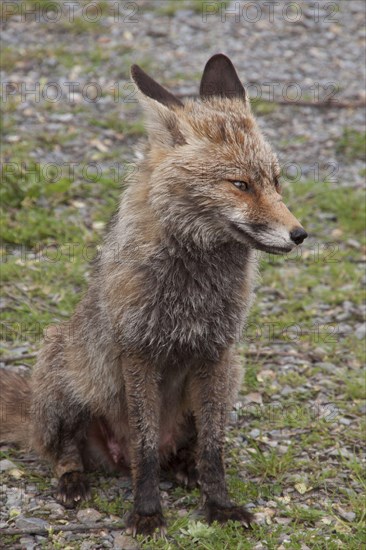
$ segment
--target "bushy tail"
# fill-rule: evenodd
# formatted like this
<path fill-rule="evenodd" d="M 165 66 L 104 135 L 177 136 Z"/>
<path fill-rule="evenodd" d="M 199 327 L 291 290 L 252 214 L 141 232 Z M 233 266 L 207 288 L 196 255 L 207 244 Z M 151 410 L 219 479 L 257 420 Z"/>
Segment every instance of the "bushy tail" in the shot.
<path fill-rule="evenodd" d="M 0 442 L 7 443 L 13 443 L 23 447 L 29 447 L 30 443 L 30 415 L 31 393 L 31 388 L 29 379 L 16 373 L 0 368 Z"/>

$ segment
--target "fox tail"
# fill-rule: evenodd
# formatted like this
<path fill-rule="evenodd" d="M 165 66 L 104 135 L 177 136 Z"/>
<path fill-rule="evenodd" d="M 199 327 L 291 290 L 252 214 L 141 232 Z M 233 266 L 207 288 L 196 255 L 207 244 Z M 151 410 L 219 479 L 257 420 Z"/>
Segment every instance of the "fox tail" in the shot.
<path fill-rule="evenodd" d="M 0 373 L 0 442 L 16 444 L 21 447 L 30 447 L 30 416 L 31 394 L 31 387 L 29 378 L 25 377 L 13 372 L 1 368 Z"/>

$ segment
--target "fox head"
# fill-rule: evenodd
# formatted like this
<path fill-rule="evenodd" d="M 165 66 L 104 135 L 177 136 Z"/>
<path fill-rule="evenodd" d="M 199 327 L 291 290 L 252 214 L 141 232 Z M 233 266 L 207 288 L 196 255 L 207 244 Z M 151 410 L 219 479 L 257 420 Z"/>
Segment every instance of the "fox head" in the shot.
<path fill-rule="evenodd" d="M 147 126 L 150 145 L 147 156 L 148 176 L 150 184 L 147 198 L 159 221 L 177 240 L 194 241 L 202 247 L 234 240 L 241 242 L 252 248 L 279 254 L 288 252 L 306 238 L 307 234 L 282 201 L 279 182 L 280 172 L 278 161 L 270 146 L 264 139 L 251 111 L 248 97 L 229 58 L 220 53 L 210 58 L 205 67 L 200 86 L 200 99 L 182 102 L 147 75 L 142 69 L 135 65 L 131 68 L 131 75 L 139 91 L 139 98 L 147 113 Z"/>

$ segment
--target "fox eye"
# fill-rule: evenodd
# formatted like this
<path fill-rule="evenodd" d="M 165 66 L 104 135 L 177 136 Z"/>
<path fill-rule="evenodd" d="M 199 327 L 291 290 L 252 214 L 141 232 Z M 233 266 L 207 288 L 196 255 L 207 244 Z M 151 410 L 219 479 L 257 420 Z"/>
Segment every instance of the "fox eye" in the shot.
<path fill-rule="evenodd" d="M 278 193 L 281 193 L 281 186 L 278 178 L 276 177 L 274 180 L 274 182 L 275 188 Z"/>
<path fill-rule="evenodd" d="M 239 180 L 229 180 L 234 186 L 243 191 L 247 191 L 249 188 L 247 182 Z"/>

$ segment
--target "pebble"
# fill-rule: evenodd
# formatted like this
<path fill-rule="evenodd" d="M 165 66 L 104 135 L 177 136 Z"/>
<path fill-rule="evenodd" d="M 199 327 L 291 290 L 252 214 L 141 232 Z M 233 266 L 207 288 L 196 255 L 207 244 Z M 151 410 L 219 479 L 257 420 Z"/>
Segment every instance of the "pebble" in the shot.
<path fill-rule="evenodd" d="M 98 511 L 92 508 L 85 508 L 87 509 L 82 509 L 77 512 L 77 519 L 83 523 L 91 523 L 99 521 L 102 517 L 102 514 Z"/>
<path fill-rule="evenodd" d="M 165 491 L 171 489 L 173 487 L 173 483 L 169 481 L 162 481 L 164 482 L 160 482 L 159 486 L 161 490 Z"/>
<path fill-rule="evenodd" d="M 339 419 L 339 422 L 344 425 L 348 426 L 352 424 L 352 420 L 348 418 L 343 417 Z"/>
<path fill-rule="evenodd" d="M 61 505 L 55 502 L 50 502 L 45 505 L 45 508 L 51 512 L 50 517 L 51 518 L 56 518 L 63 517 L 65 513 L 65 508 Z"/>
<path fill-rule="evenodd" d="M 116 550 L 137 550 L 140 548 L 138 544 L 132 537 L 125 535 L 122 533 L 117 533 L 114 537 L 114 543 L 113 548 Z"/>
<path fill-rule="evenodd" d="M 36 546 L 34 539 L 31 537 L 21 537 L 19 540 L 22 550 L 33 550 L 37 547 Z"/>
<path fill-rule="evenodd" d="M 22 529 L 41 529 L 39 528 L 45 529 L 49 529 L 50 525 L 47 521 L 41 518 L 37 518 L 35 517 L 31 518 L 23 516 L 18 516 L 15 521 L 15 524 L 17 528 Z"/>
<path fill-rule="evenodd" d="M 11 461 L 7 459 L 2 459 L 0 462 L 0 472 L 3 472 L 14 469 L 17 469 L 17 466 Z"/>
<path fill-rule="evenodd" d="M 359 325 L 356 330 L 355 332 L 355 336 L 359 339 L 361 340 L 365 338 L 366 336 L 366 323 L 362 323 L 364 324 Z"/>
<path fill-rule="evenodd" d="M 341 517 L 347 521 L 352 522 L 356 517 L 356 515 L 353 511 L 347 512 L 340 508 L 338 508 L 339 513 Z"/>
<path fill-rule="evenodd" d="M 337 367 L 333 363 L 327 362 L 320 362 L 316 364 L 316 366 L 327 372 L 333 373 L 335 372 Z"/>

